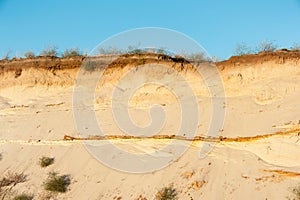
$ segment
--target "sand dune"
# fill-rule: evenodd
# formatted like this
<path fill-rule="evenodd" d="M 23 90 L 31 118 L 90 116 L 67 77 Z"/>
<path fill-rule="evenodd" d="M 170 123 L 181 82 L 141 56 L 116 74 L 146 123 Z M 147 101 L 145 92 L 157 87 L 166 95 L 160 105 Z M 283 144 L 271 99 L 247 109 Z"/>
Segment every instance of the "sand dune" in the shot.
<path fill-rule="evenodd" d="M 0 171 L 3 175 L 9 172 L 23 172 L 28 176 L 28 180 L 15 186 L 14 191 L 34 193 L 35 199 L 41 199 L 45 194 L 42 185 L 49 172 L 54 170 L 71 176 L 71 185 L 66 193 L 57 195 L 56 199 L 126 199 L 137 199 L 140 195 L 153 200 L 156 192 L 163 187 L 172 184 L 177 191 L 179 199 L 284 199 L 291 194 L 291 187 L 299 185 L 300 123 L 300 52 L 293 52 L 280 51 L 232 58 L 215 64 L 223 83 L 226 99 L 222 98 L 221 93 L 217 93 L 214 98 L 218 99 L 226 114 L 223 127 L 213 127 L 215 136 L 207 135 L 211 123 L 212 111 L 211 94 L 205 80 L 195 69 L 195 64 L 205 73 L 211 63 L 200 63 L 176 62 L 166 59 L 160 59 L 155 55 L 133 55 L 125 57 L 106 56 L 90 58 L 35 58 L 0 62 L 0 153 L 2 157 Z M 177 158 L 161 169 L 146 173 L 127 173 L 113 169 L 102 160 L 98 161 L 85 145 L 89 145 L 94 148 L 109 149 L 111 144 L 126 152 L 138 155 L 151 154 L 167 158 Z M 186 106 L 193 101 L 194 96 L 198 107 L 197 116 L 199 120 L 194 134 L 179 131 L 182 115 L 179 100 Z M 151 131 L 143 132 L 142 129 L 157 121 L 151 119 L 151 108 L 154 104 L 163 109 L 165 115 L 163 127 L 151 135 Z M 100 135 L 89 124 L 89 119 L 82 116 L 81 132 L 73 117 L 77 112 L 82 114 L 85 108 L 93 111 L 104 135 Z M 90 89 L 95 95 L 92 101 L 83 96 L 78 104 L 74 103 L 74 88 L 93 86 L 92 82 L 97 84 Z M 115 115 L 122 114 L 122 106 L 126 107 L 135 126 L 118 127 Z M 55 158 L 55 163 L 44 169 L 37 164 L 41 156 L 50 156 Z M 93 62 L 99 63 L 100 68 L 80 70 L 81 64 L 89 64 Z M 111 152 L 105 152 L 108 161 L 118 163 L 118 157 Z M 207 144 L 214 147 L 200 160 L 202 151 Z M 108 65 L 100 81 L 98 81 L 101 68 Z M 130 96 L 128 104 L 123 105 L 126 94 Z M 180 156 L 176 157 L 180 148 L 187 150 Z M 135 130 L 130 137 L 125 130 Z M 159 110 L 154 110 L 152 116 L 158 116 Z M 90 80 L 87 85 L 83 84 L 86 80 Z M 157 124 L 162 120 L 158 117 Z M 146 67 L 136 67 L 141 64 Z"/>

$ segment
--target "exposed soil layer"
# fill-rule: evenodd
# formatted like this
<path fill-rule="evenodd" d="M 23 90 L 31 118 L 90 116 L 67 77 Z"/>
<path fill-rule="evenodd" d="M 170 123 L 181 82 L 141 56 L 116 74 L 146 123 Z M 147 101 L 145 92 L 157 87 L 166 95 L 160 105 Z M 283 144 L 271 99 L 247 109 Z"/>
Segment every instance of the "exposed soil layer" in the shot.
<path fill-rule="evenodd" d="M 118 68 L 123 67 L 127 65 L 138 65 L 152 63 L 177 63 L 181 64 L 183 68 L 190 66 L 190 62 L 182 57 L 172 57 L 167 55 L 150 53 L 148 54 L 125 54 L 118 57 L 114 55 L 102 55 L 94 57 L 77 56 L 73 57 L 62 58 L 56 57 L 44 57 L 40 56 L 32 58 L 15 58 L 11 60 L 0 60 L 0 74 L 10 71 L 14 71 L 16 78 L 20 76 L 23 70 L 29 68 L 34 68 L 43 69 L 54 72 L 58 70 L 71 69 L 78 69 L 85 62 L 99 62 L 103 63 L 104 62 L 114 68 L 116 67 Z M 278 64 L 282 64 L 286 62 L 293 62 L 296 64 L 300 62 L 300 51 L 279 50 L 275 52 L 265 52 L 257 54 L 251 54 L 239 56 L 233 56 L 227 60 L 215 63 L 219 67 L 222 69 L 231 66 L 231 67 L 243 65 L 250 65 L 272 61 Z"/>
<path fill-rule="evenodd" d="M 271 61 L 276 63 L 277 64 L 283 64 L 286 62 L 292 62 L 296 64 L 300 62 L 300 51 L 292 51 L 284 49 L 273 52 L 263 52 L 256 54 L 250 54 L 239 56 L 232 56 L 230 59 L 226 60 L 216 63 L 218 67 L 222 68 L 230 66 L 235 67 L 233 66 L 247 65 L 247 66 L 251 65 L 260 64 Z"/>

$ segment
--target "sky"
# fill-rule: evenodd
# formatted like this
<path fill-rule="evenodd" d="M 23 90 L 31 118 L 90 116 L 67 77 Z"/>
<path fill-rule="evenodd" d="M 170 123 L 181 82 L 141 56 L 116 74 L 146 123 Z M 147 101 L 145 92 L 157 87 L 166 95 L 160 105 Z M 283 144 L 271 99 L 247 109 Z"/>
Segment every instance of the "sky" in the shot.
<path fill-rule="evenodd" d="M 192 38 L 205 48 L 208 53 L 221 59 L 227 59 L 232 55 L 238 43 L 244 43 L 252 47 L 256 46 L 264 40 L 272 41 L 280 48 L 289 48 L 296 42 L 300 44 L 300 0 L 253 0 L 249 1 L 233 0 L 187 0 L 183 1 L 169 0 L 152 0 L 126 1 L 108 0 L 104 1 L 98 0 L 50 0 L 46 1 L 38 0 L 0 0 L 0 59 L 9 51 L 11 56 L 22 56 L 25 52 L 30 50 L 38 53 L 49 46 L 56 46 L 60 52 L 70 48 L 77 47 L 84 52 L 90 51 L 101 42 L 114 35 L 130 29 L 146 27 L 158 27 L 171 29 L 187 35 Z"/>

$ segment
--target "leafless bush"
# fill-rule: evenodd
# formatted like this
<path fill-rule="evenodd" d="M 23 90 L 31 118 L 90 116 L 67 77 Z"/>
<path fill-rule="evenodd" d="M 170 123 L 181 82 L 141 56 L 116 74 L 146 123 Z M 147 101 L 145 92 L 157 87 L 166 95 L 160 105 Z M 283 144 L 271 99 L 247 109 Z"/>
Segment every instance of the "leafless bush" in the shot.
<path fill-rule="evenodd" d="M 277 48 L 277 46 L 274 41 L 264 40 L 257 46 L 256 51 L 257 52 L 274 52 Z"/>
<path fill-rule="evenodd" d="M 25 182 L 27 180 L 27 176 L 22 173 L 16 173 L 8 172 L 5 177 L 3 177 L 0 181 L 0 190 L 4 187 L 11 186 L 13 185 L 14 186 L 18 184 L 19 183 Z"/>
<path fill-rule="evenodd" d="M 35 55 L 33 51 L 28 51 L 24 53 L 24 56 L 27 58 L 31 58 L 35 57 Z"/>
<path fill-rule="evenodd" d="M 155 52 L 158 54 L 167 54 L 167 50 L 166 52 L 165 48 L 158 48 L 158 50 L 157 48 Z"/>
<path fill-rule="evenodd" d="M 233 51 L 234 55 L 238 55 L 239 56 L 248 54 L 252 53 L 252 51 L 250 47 L 249 47 L 244 43 L 238 43 L 235 48 L 234 53 Z"/>
<path fill-rule="evenodd" d="M 5 55 L 4 54 L 3 60 L 9 60 L 10 58 L 11 50 L 8 50 Z"/>
<path fill-rule="evenodd" d="M 126 53 L 126 52 L 119 49 L 115 47 L 109 47 L 105 48 L 101 48 L 98 50 L 100 54 L 109 54 L 116 55 Z"/>
<path fill-rule="evenodd" d="M 81 56 L 82 54 L 78 48 L 72 48 L 70 49 L 66 49 L 62 55 L 62 57 L 70 57 L 77 56 Z"/>
<path fill-rule="evenodd" d="M 291 50 L 298 51 L 300 51 L 300 44 L 298 42 L 294 42 L 292 47 Z"/>
<path fill-rule="evenodd" d="M 58 48 L 54 46 L 50 46 L 48 47 L 41 52 L 40 55 L 41 56 L 49 56 L 56 57 L 58 54 L 57 49 Z"/>
<path fill-rule="evenodd" d="M 205 55 L 203 52 L 198 52 L 200 53 L 193 53 L 184 55 L 184 56 L 188 61 L 193 62 L 204 62 L 209 61 L 211 60 L 207 57 Z"/>
<path fill-rule="evenodd" d="M 27 176 L 22 173 L 16 173 L 8 172 L 0 181 L 0 197 L 1 199 L 5 199 L 7 195 L 11 192 L 12 192 L 13 189 L 17 184 L 25 182 L 27 180 Z"/>

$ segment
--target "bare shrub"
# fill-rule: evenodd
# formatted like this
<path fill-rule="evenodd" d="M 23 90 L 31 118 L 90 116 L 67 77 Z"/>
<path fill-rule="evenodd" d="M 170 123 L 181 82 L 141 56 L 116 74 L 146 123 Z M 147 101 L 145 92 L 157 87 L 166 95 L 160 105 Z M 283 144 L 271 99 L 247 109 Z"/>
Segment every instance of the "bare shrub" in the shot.
<path fill-rule="evenodd" d="M 235 48 L 234 53 L 233 51 L 234 55 L 240 56 L 248 54 L 251 54 L 253 52 L 251 48 L 249 47 L 244 43 L 238 43 Z"/>
<path fill-rule="evenodd" d="M 9 60 L 10 58 L 11 50 L 8 50 L 5 55 L 4 54 L 3 60 Z"/>
<path fill-rule="evenodd" d="M 256 52 L 274 52 L 277 48 L 277 46 L 274 41 L 264 40 L 256 47 Z"/>
<path fill-rule="evenodd" d="M 296 42 L 294 42 L 292 47 L 291 50 L 298 51 L 300 51 L 300 44 Z"/>
<path fill-rule="evenodd" d="M 12 193 L 13 189 L 17 184 L 25 182 L 27 180 L 27 176 L 22 173 L 16 173 L 8 172 L 4 177 L 0 179 L 0 197 L 1 199 L 5 199 L 6 197 Z"/>
<path fill-rule="evenodd" d="M 57 50 L 58 48 L 54 46 L 50 46 L 48 47 L 41 52 L 40 55 L 41 56 L 57 57 L 58 53 Z"/>
<path fill-rule="evenodd" d="M 108 47 L 104 48 L 101 48 L 98 50 L 100 54 L 109 54 L 116 55 L 126 53 L 126 52 L 119 49 L 115 47 Z"/>
<path fill-rule="evenodd" d="M 19 183 L 25 182 L 27 180 L 27 176 L 22 173 L 16 173 L 8 172 L 5 177 L 3 177 L 0 181 L 0 191 L 1 189 L 1 188 L 9 186 L 14 186 L 18 184 Z"/>
<path fill-rule="evenodd" d="M 35 55 L 33 51 L 28 51 L 24 53 L 24 56 L 27 58 L 31 58 L 35 57 Z"/>
<path fill-rule="evenodd" d="M 166 50 L 164 49 L 166 48 L 161 48 L 163 47 L 159 48 L 156 50 L 157 55 L 158 54 L 167 54 Z"/>
<path fill-rule="evenodd" d="M 81 56 L 82 55 L 81 51 L 77 48 L 72 48 L 70 49 L 66 49 L 62 55 L 62 57 L 68 57 Z"/>
<path fill-rule="evenodd" d="M 198 52 L 200 53 L 193 53 L 184 55 L 184 56 L 188 61 L 193 62 L 204 62 L 209 61 L 209 58 L 205 56 L 206 55 L 202 52 Z"/>

